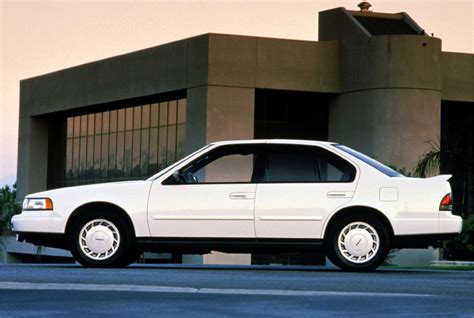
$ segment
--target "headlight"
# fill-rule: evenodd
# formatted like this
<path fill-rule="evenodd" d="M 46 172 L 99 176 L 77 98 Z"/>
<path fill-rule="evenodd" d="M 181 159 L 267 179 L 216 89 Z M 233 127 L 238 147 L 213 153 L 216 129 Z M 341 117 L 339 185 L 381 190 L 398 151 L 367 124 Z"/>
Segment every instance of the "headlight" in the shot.
<path fill-rule="evenodd" d="M 53 204 L 51 199 L 49 198 L 26 198 L 23 202 L 23 210 L 53 210 Z"/>

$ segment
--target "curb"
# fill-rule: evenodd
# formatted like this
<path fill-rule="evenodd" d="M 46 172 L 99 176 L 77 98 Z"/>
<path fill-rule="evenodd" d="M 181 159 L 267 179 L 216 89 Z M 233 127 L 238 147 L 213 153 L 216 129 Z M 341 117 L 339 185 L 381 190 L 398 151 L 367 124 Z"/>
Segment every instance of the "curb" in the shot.
<path fill-rule="evenodd" d="M 474 262 L 470 261 L 432 261 L 430 265 L 431 266 L 470 266 L 474 266 Z"/>

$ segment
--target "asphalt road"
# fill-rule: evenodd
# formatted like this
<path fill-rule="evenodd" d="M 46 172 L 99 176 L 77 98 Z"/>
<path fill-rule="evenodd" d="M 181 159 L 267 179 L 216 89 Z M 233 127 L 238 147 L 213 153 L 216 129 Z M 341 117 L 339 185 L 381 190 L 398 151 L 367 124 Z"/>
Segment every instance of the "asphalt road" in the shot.
<path fill-rule="evenodd" d="M 0 317 L 93 317 L 97 316 L 188 317 L 321 317 L 329 316 L 342 317 L 377 317 L 381 316 L 402 317 L 474 317 L 474 271 L 402 270 L 381 269 L 373 273 L 347 273 L 336 270 L 317 267 L 233 266 L 206 266 L 136 265 L 123 269 L 86 269 L 76 265 L 0 265 Z"/>

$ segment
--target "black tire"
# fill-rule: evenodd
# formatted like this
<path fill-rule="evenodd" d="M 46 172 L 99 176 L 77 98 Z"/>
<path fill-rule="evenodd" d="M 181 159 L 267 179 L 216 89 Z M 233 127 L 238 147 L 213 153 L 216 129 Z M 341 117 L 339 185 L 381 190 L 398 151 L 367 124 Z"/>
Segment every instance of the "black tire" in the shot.
<path fill-rule="evenodd" d="M 332 263 L 345 271 L 355 271 L 362 272 L 373 271 L 383 263 L 389 253 L 390 247 L 390 236 L 385 224 L 376 217 L 366 216 L 345 216 L 335 221 L 328 230 L 325 237 L 325 248 L 327 256 Z"/>
<path fill-rule="evenodd" d="M 108 211 L 101 212 L 97 211 L 90 212 L 81 214 L 75 219 L 70 232 L 70 249 L 75 260 L 85 267 L 124 267 L 137 260 L 136 244 L 135 239 L 132 231 L 126 221 L 120 216 Z M 85 228 L 86 224 L 89 227 Z"/>

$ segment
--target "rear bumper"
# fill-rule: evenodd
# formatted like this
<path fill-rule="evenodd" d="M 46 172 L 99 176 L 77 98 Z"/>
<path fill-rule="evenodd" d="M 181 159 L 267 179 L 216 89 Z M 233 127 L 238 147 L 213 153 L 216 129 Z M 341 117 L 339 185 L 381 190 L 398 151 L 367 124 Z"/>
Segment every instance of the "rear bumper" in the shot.
<path fill-rule="evenodd" d="M 450 212 L 440 212 L 439 215 L 439 233 L 460 233 L 462 229 L 462 218 L 456 215 L 454 215 Z"/>
<path fill-rule="evenodd" d="M 453 233 L 443 233 L 433 234 L 411 235 L 402 235 L 394 236 L 392 244 L 392 248 L 421 248 L 436 247 L 440 247 L 443 241 L 451 239 L 459 235 L 459 232 L 455 232 Z"/>
<path fill-rule="evenodd" d="M 428 236 L 433 235 L 440 235 L 454 233 L 460 233 L 462 229 L 462 218 L 456 215 L 454 215 L 449 211 L 441 211 L 437 212 L 418 212 L 420 213 L 409 212 L 397 213 L 396 217 L 391 220 L 395 236 L 413 236 L 424 235 Z"/>
<path fill-rule="evenodd" d="M 462 229 L 462 218 L 447 211 L 439 211 L 437 220 L 429 219 L 406 220 L 410 225 L 410 231 L 403 233 L 399 233 L 394 236 L 392 244 L 392 248 L 417 248 L 438 247 L 442 246 L 442 241 L 451 239 L 459 235 Z M 417 232 L 422 234 L 412 234 Z"/>

